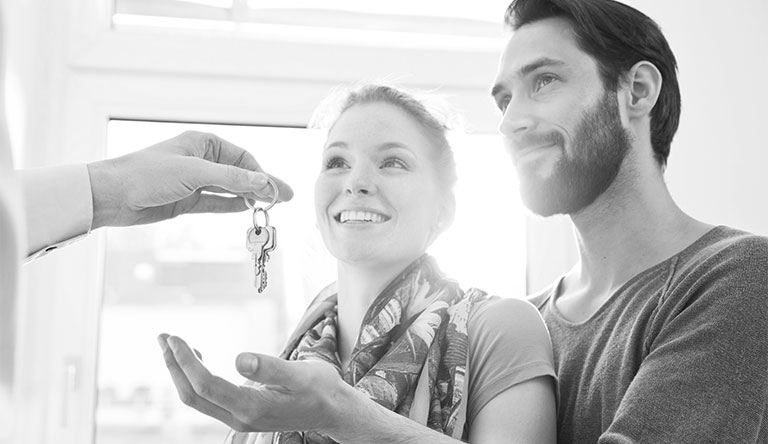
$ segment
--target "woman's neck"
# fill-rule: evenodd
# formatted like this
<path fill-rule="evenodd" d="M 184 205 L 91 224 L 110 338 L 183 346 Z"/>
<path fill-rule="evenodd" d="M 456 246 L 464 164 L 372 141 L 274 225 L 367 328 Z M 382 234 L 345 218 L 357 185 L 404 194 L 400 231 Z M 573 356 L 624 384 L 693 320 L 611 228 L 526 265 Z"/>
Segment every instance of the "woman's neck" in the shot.
<path fill-rule="evenodd" d="M 363 318 L 371 305 L 380 293 L 388 286 L 391 281 L 409 265 L 412 261 L 397 262 L 382 264 L 353 264 L 339 261 L 337 286 L 338 292 L 338 350 L 343 369 L 345 369 L 359 332 Z"/>

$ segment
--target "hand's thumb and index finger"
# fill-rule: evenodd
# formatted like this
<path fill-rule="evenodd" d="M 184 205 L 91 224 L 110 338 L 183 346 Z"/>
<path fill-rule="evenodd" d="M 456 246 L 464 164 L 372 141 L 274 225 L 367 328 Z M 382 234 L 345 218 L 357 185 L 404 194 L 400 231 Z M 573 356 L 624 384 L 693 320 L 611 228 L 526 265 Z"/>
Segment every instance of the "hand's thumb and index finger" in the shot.
<path fill-rule="evenodd" d="M 236 359 L 236 367 L 239 373 L 250 380 L 264 384 L 271 385 L 287 385 L 299 377 L 291 366 L 289 362 L 277 357 L 266 355 L 246 352 L 238 355 Z"/>
<path fill-rule="evenodd" d="M 274 192 L 267 179 L 272 178 L 278 187 L 278 201 L 283 202 L 290 200 L 293 196 L 293 191 L 289 185 L 280 179 L 265 172 L 251 153 L 223 139 L 216 137 L 217 146 L 217 155 L 210 160 L 203 153 L 203 157 L 194 157 L 190 159 L 190 183 L 196 189 L 208 187 L 218 187 L 235 194 L 245 194 L 263 196 L 270 199 Z M 207 137 L 215 137 L 211 135 Z"/>

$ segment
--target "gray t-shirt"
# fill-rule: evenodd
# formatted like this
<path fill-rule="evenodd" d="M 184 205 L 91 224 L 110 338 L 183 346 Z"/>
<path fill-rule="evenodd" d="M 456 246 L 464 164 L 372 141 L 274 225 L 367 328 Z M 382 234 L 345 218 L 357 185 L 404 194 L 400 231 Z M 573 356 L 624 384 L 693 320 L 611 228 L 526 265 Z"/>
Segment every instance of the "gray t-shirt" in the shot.
<path fill-rule="evenodd" d="M 558 442 L 586 444 L 671 443 L 768 443 L 768 239 L 726 227 L 716 227 L 678 254 L 635 276 L 621 288 L 592 316 L 584 322 L 572 323 L 559 314 L 554 302 L 559 293 L 560 282 L 529 300 L 539 308 L 549 328 L 553 343 L 555 364 L 560 383 L 558 414 Z"/>

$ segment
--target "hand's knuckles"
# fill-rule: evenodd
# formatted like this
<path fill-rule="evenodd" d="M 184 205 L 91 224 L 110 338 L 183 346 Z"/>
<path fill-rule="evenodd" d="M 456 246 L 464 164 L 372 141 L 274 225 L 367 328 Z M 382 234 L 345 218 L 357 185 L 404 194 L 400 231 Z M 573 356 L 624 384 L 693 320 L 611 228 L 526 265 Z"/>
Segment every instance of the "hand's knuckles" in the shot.
<path fill-rule="evenodd" d="M 237 159 L 232 164 L 240 168 L 258 170 L 259 166 L 254 157 L 247 151 L 243 150 L 239 155 Z"/>
<path fill-rule="evenodd" d="M 218 163 L 221 151 L 221 139 L 213 133 L 201 133 L 200 136 L 202 140 L 203 145 L 205 148 L 203 157 L 207 160 L 213 161 Z"/>
<path fill-rule="evenodd" d="M 213 133 L 191 130 L 187 130 L 176 137 L 183 147 L 183 151 L 202 157 L 210 160 L 214 156 L 218 153 L 218 148 L 220 145 L 220 139 Z"/>
<path fill-rule="evenodd" d="M 186 130 L 179 135 L 180 138 L 187 139 L 191 141 L 195 141 L 203 145 L 213 140 L 218 140 L 218 137 L 214 134 L 209 132 L 205 132 L 194 130 Z"/>

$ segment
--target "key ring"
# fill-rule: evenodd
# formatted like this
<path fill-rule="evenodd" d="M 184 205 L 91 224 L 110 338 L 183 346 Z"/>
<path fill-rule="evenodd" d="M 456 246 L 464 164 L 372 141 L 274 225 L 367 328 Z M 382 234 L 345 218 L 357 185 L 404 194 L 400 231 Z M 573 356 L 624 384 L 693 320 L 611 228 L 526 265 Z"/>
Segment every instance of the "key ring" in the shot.
<path fill-rule="evenodd" d="M 256 233 L 259 234 L 261 233 L 261 229 L 269 225 L 269 216 L 266 209 L 259 207 L 255 207 L 253 214 L 253 225 L 256 230 Z M 264 225 L 259 225 L 257 218 L 258 213 L 263 213 L 264 217 Z"/>
<path fill-rule="evenodd" d="M 255 212 L 258 210 L 261 210 L 265 212 L 272 208 L 277 202 L 279 196 L 279 192 L 278 187 L 276 183 L 273 178 L 267 177 L 267 183 L 272 186 L 274 191 L 272 200 L 268 206 L 264 207 L 257 207 L 253 204 L 250 201 L 246 196 L 242 196 L 244 201 L 249 208 Z"/>

